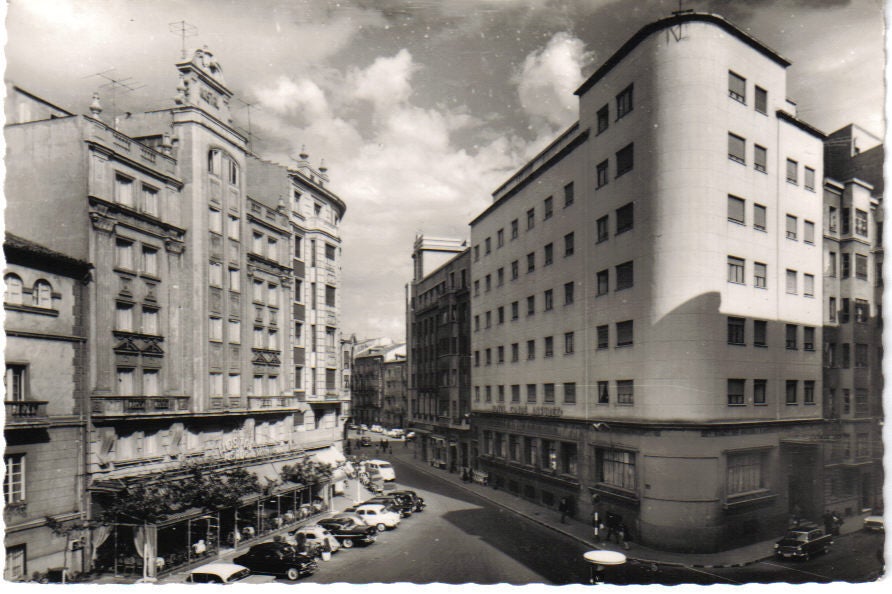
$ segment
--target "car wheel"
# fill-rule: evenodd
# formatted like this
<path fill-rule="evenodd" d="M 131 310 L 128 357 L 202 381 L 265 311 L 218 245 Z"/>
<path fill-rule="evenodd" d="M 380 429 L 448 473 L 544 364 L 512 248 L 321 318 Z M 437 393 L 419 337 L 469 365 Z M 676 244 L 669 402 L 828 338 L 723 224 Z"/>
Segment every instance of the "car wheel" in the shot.
<path fill-rule="evenodd" d="M 299 579 L 300 573 L 297 568 L 292 567 L 287 569 L 286 576 L 288 579 L 293 581 Z"/>
<path fill-rule="evenodd" d="M 377 527 L 378 532 L 384 532 L 386 528 L 386 525 L 383 523 L 379 523 L 378 522 Z"/>
<path fill-rule="evenodd" d="M 352 548 L 354 545 L 354 543 L 352 539 L 344 539 L 342 543 L 342 547 L 346 549 Z"/>

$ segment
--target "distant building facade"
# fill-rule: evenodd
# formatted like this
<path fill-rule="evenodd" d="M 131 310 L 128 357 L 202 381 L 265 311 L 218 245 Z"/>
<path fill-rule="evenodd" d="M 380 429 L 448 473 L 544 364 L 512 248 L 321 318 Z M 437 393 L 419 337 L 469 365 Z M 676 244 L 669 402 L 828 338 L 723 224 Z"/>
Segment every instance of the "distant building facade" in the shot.
<path fill-rule="evenodd" d="M 407 368 L 405 356 L 401 356 L 383 364 L 384 384 L 384 389 L 381 416 L 381 424 L 388 428 L 404 428 L 408 410 L 407 387 Z"/>
<path fill-rule="evenodd" d="M 407 318 L 407 340 L 410 426 L 418 435 L 418 447 L 422 458 L 438 468 L 453 469 L 470 466 L 473 456 L 470 435 L 470 335 L 471 331 L 470 304 L 470 251 L 465 241 L 418 236 L 413 251 L 414 275 L 408 289 Z"/>
<path fill-rule="evenodd" d="M 405 360 L 406 343 L 393 343 L 387 338 L 360 341 L 354 354 L 351 392 L 354 423 L 370 426 L 374 424 L 383 424 L 384 420 L 385 384 L 385 365 Z"/>

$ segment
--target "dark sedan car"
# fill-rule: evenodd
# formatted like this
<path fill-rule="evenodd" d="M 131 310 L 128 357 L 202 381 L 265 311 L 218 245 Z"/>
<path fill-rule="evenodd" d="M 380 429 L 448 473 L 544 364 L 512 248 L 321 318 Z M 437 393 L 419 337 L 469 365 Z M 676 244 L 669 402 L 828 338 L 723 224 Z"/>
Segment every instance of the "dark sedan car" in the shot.
<path fill-rule="evenodd" d="M 411 501 L 414 507 L 413 512 L 419 512 L 423 511 L 426 505 L 423 498 L 417 495 L 415 491 L 409 490 L 400 490 L 396 491 L 390 491 L 388 495 L 397 495 L 406 497 Z"/>
<path fill-rule="evenodd" d="M 385 495 L 379 495 L 368 500 L 364 503 L 378 503 L 386 505 L 399 513 L 401 517 L 408 517 L 412 515 L 415 507 L 414 502 L 408 497 L 404 495 L 398 495 L 391 492 Z"/>
<path fill-rule="evenodd" d="M 253 546 L 244 554 L 235 558 L 233 562 L 248 568 L 253 572 L 286 577 L 290 580 L 296 580 L 300 577 L 310 575 L 318 568 L 314 558 L 300 552 L 293 546 L 283 542 L 265 542 Z"/>
<path fill-rule="evenodd" d="M 377 537 L 377 529 L 373 526 L 369 526 L 364 523 L 359 522 L 349 517 L 336 517 L 317 521 L 319 525 L 327 529 L 341 544 L 345 548 L 350 548 L 357 544 L 368 545 L 374 543 Z"/>

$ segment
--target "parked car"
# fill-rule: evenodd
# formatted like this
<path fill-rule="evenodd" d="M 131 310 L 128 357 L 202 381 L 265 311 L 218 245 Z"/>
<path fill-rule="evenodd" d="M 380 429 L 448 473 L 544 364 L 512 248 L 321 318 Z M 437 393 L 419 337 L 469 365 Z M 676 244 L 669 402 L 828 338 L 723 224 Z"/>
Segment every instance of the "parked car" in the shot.
<path fill-rule="evenodd" d="M 372 459 L 374 460 L 369 460 L 362 463 L 363 469 L 364 470 L 371 475 L 375 470 L 380 474 L 383 481 L 395 481 L 395 472 L 392 465 L 388 462 L 384 460 Z"/>
<path fill-rule="evenodd" d="M 396 438 L 401 438 L 405 436 L 405 431 L 401 428 L 395 428 L 391 429 L 392 436 Z"/>
<path fill-rule="evenodd" d="M 414 505 L 413 512 L 419 512 L 423 511 L 426 506 L 424 499 L 417 495 L 415 491 L 409 490 L 401 490 L 397 491 L 390 491 L 388 495 L 402 495 L 410 498 Z"/>
<path fill-rule="evenodd" d="M 873 531 L 880 532 L 884 533 L 884 516 L 880 515 L 871 515 L 866 517 L 863 522 L 863 528 L 868 531 Z"/>
<path fill-rule="evenodd" d="M 405 439 L 410 441 L 415 439 L 416 438 L 416 434 L 414 431 L 410 431 L 405 435 Z"/>
<path fill-rule="evenodd" d="M 248 568 L 237 564 L 220 562 L 202 565 L 191 570 L 186 580 L 189 583 L 216 584 L 229 584 L 245 578 L 251 573 Z"/>
<path fill-rule="evenodd" d="M 292 545 L 282 542 L 265 542 L 253 546 L 244 554 L 233 559 L 235 563 L 245 566 L 253 572 L 283 576 L 292 581 L 304 576 L 310 575 L 317 570 L 317 563 L 311 556 L 300 552 Z"/>
<path fill-rule="evenodd" d="M 823 529 L 815 525 L 811 525 L 789 530 L 782 539 L 775 544 L 775 557 L 782 558 L 808 559 L 819 553 L 828 553 L 830 547 L 833 543 L 832 535 L 825 533 Z"/>
<path fill-rule="evenodd" d="M 391 510 L 386 505 L 377 503 L 370 503 L 357 506 L 354 512 L 361 517 L 366 524 L 370 526 L 375 526 L 380 533 L 387 529 L 395 529 L 400 523 L 400 514 Z"/>
<path fill-rule="evenodd" d="M 395 510 L 399 513 L 401 517 L 410 517 L 414 511 L 414 501 L 410 498 L 404 495 L 396 495 L 391 492 L 384 495 L 377 495 L 363 503 L 380 503 L 386 505 Z"/>
<path fill-rule="evenodd" d="M 339 541 L 324 527 L 320 525 L 304 525 L 290 533 L 296 539 L 301 535 L 305 538 L 308 551 L 312 551 L 316 556 L 324 550 L 327 542 L 330 552 L 335 553 L 340 549 L 341 545 Z"/>
<path fill-rule="evenodd" d="M 365 435 L 360 438 L 360 445 L 364 447 L 370 447 L 372 444 L 371 438 Z"/>
<path fill-rule="evenodd" d="M 366 431 L 370 429 L 369 428 L 366 424 L 361 424 L 360 426 L 360 430 L 362 431 Z"/>
<path fill-rule="evenodd" d="M 335 517 L 318 521 L 319 525 L 323 527 L 331 533 L 335 538 L 339 540 L 342 547 L 346 549 L 351 548 L 356 544 L 369 545 L 375 542 L 377 537 L 377 527 L 366 525 L 360 516 L 355 519 L 348 517 Z"/>
<path fill-rule="evenodd" d="M 377 424 L 373 424 L 370 429 L 371 432 L 379 433 L 383 433 L 383 429 L 381 425 Z"/>

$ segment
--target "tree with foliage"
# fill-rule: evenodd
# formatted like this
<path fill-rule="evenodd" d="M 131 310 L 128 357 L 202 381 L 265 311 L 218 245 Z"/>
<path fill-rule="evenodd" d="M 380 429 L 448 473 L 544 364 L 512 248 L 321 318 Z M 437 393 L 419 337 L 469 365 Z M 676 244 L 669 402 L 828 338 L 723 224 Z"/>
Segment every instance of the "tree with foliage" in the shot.
<path fill-rule="evenodd" d="M 333 465 L 312 460 L 308 458 L 305 458 L 292 465 L 287 465 L 282 468 L 281 474 L 284 480 L 305 485 L 309 485 L 326 481 L 332 477 L 334 470 Z"/>

